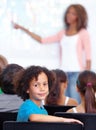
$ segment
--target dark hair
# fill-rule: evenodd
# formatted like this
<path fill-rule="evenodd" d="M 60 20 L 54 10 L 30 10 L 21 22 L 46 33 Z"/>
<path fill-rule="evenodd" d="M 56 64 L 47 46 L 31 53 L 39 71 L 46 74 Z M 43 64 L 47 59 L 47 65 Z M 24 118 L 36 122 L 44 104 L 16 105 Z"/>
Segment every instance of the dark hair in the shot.
<path fill-rule="evenodd" d="M 26 92 L 27 90 L 30 86 L 30 82 L 35 78 L 37 81 L 38 79 L 39 74 L 41 74 L 43 72 L 47 75 L 48 79 L 48 83 L 49 89 L 50 89 L 52 82 L 52 78 L 50 77 L 52 77 L 51 73 L 47 68 L 38 66 L 31 66 L 29 67 L 22 72 L 22 76 L 21 77 L 19 81 L 18 79 L 17 93 L 20 97 L 21 96 L 22 99 L 24 100 L 29 99 L 29 94 Z"/>
<path fill-rule="evenodd" d="M 96 112 L 96 104 L 95 99 L 96 85 L 96 74 L 94 72 L 90 71 L 84 71 L 80 73 L 77 80 L 77 86 L 81 94 L 85 96 L 85 112 L 88 113 L 92 113 Z"/>
<path fill-rule="evenodd" d="M 53 84 L 52 84 L 49 94 L 46 99 L 46 104 L 51 105 L 58 105 L 58 100 L 60 96 L 60 89 L 61 83 L 65 83 L 67 81 L 67 77 L 65 72 L 59 69 L 55 69 L 57 70 L 52 70 L 52 72 L 54 76 Z"/>
<path fill-rule="evenodd" d="M 69 25 L 67 21 L 67 14 L 69 10 L 69 9 L 73 7 L 75 10 L 77 14 L 78 19 L 77 20 L 77 31 L 79 31 L 83 28 L 87 28 L 88 18 L 87 13 L 85 9 L 82 5 L 78 4 L 73 4 L 69 6 L 66 11 L 64 17 L 64 19 L 66 27 L 67 29 L 69 26 Z"/>
<path fill-rule="evenodd" d="M 16 75 L 16 73 L 18 73 L 21 69 L 22 71 L 23 67 L 19 65 L 15 64 L 10 64 L 6 66 L 2 71 L 0 75 L 0 86 L 2 91 L 7 94 L 15 94 L 15 90 L 13 81 Z"/>

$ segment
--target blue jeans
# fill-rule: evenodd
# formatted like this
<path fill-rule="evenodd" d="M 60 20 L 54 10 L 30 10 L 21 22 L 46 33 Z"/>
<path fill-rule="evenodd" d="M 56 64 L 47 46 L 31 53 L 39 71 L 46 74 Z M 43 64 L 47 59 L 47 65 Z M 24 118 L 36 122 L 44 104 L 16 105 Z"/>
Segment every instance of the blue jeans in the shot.
<path fill-rule="evenodd" d="M 77 91 L 76 90 L 76 81 L 78 77 L 79 73 L 80 72 L 67 72 L 68 82 L 68 86 L 66 92 L 66 96 L 68 96 L 74 98 L 78 101 L 79 104 L 80 102 L 80 97 Z"/>

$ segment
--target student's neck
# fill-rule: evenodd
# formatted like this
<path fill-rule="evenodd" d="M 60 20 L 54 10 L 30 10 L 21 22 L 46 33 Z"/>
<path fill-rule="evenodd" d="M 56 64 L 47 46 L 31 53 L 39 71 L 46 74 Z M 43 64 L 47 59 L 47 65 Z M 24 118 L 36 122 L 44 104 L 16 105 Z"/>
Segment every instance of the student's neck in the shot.
<path fill-rule="evenodd" d="M 32 100 L 36 105 L 41 106 L 41 101 L 32 99 L 29 100 Z"/>
<path fill-rule="evenodd" d="M 65 89 L 61 89 L 60 92 L 60 97 L 64 97 Z"/>
<path fill-rule="evenodd" d="M 80 106 L 84 107 L 85 105 L 85 100 L 83 96 L 81 96 L 81 101 Z"/>
<path fill-rule="evenodd" d="M 85 106 L 85 101 L 81 101 L 80 105 L 81 104 L 83 106 Z"/>
<path fill-rule="evenodd" d="M 59 99 L 61 100 L 65 100 L 66 96 L 64 95 L 65 91 L 63 90 L 59 92 L 61 93 L 60 94 Z"/>
<path fill-rule="evenodd" d="M 63 105 L 66 99 L 66 97 L 63 92 L 62 94 L 60 94 L 58 101 L 57 99 L 58 105 Z"/>

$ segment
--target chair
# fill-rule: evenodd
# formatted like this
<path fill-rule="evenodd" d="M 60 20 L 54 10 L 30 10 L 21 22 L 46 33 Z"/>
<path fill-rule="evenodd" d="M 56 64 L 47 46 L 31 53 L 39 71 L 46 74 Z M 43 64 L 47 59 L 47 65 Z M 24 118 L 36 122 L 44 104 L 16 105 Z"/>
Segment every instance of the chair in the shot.
<path fill-rule="evenodd" d="M 70 123 L 60 123 L 54 122 L 56 123 L 48 122 L 21 122 L 11 121 L 7 121 L 3 123 L 3 130 L 82 130 L 82 125 L 81 124 L 77 124 L 73 123 L 74 124 Z"/>
<path fill-rule="evenodd" d="M 84 124 L 84 130 L 96 130 L 96 114 L 82 113 L 67 113 L 61 112 L 57 112 L 53 115 L 57 116 L 69 118 L 74 118 L 79 120 L 83 122 Z"/>
<path fill-rule="evenodd" d="M 49 115 L 54 115 L 55 112 L 65 112 L 69 109 L 75 106 L 70 106 L 56 105 L 44 105 L 44 107 L 47 111 Z"/>
<path fill-rule="evenodd" d="M 17 113 L 5 112 L 0 112 L 0 130 L 3 130 L 3 122 L 6 121 L 15 121 L 17 116 Z"/>

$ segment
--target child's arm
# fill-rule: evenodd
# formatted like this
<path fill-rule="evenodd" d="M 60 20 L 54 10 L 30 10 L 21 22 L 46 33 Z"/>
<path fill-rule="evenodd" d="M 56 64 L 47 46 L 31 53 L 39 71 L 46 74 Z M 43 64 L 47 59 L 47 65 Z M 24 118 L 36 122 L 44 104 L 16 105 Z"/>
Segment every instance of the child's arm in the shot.
<path fill-rule="evenodd" d="M 77 106 L 78 104 L 78 103 L 75 99 L 71 98 L 70 98 L 67 104 L 67 105 L 72 106 Z"/>
<path fill-rule="evenodd" d="M 30 121 L 34 121 L 45 122 L 67 122 L 74 123 L 72 122 L 77 123 L 84 125 L 83 124 L 81 121 L 75 119 L 67 118 L 59 117 L 47 115 L 36 114 L 32 114 L 29 118 Z"/>

